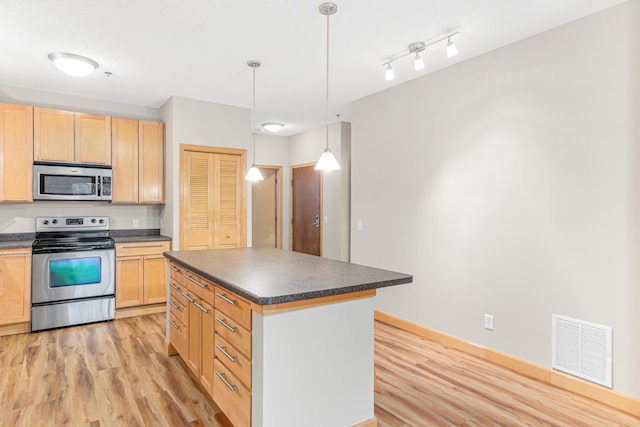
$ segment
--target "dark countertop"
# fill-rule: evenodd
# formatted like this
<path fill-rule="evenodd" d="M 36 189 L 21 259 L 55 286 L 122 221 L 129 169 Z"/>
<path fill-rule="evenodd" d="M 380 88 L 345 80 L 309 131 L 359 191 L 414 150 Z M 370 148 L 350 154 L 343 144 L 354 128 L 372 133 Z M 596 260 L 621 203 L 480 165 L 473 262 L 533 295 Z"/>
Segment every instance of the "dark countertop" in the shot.
<path fill-rule="evenodd" d="M 119 229 L 110 231 L 110 236 L 114 239 L 115 243 L 141 242 L 150 241 L 170 241 L 171 238 L 160 234 L 159 229 Z"/>
<path fill-rule="evenodd" d="M 262 248 L 244 248 L 196 251 L 171 251 L 163 253 L 167 258 L 238 294 L 259 305 L 269 305 L 349 293 L 403 284 L 412 282 L 413 277 L 409 275 L 278 249 Z"/>
<path fill-rule="evenodd" d="M 33 240 L 35 239 L 35 233 L 10 233 L 5 234 L 0 234 L 0 249 L 30 248 L 32 247 Z"/>

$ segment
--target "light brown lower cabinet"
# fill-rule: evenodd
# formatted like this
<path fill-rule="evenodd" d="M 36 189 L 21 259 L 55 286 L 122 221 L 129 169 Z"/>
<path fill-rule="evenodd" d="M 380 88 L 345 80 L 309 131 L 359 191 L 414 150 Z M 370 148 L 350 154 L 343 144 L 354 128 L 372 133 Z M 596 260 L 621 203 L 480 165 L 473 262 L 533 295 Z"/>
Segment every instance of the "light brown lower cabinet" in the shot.
<path fill-rule="evenodd" d="M 251 306 L 248 301 L 187 269 L 169 261 L 170 279 L 170 337 L 171 343 L 201 384 L 235 427 L 250 426 L 251 420 Z"/>
<path fill-rule="evenodd" d="M 116 294 L 116 309 L 163 303 L 166 301 L 165 282 L 165 259 L 162 252 L 170 250 L 170 242 L 166 241 L 159 242 L 144 242 L 116 243 L 116 276 L 115 280 Z"/>
<path fill-rule="evenodd" d="M 17 249 L 8 249 L 0 250 L 0 326 L 16 324 L 30 321 L 31 297 L 31 248 L 21 248 Z"/>

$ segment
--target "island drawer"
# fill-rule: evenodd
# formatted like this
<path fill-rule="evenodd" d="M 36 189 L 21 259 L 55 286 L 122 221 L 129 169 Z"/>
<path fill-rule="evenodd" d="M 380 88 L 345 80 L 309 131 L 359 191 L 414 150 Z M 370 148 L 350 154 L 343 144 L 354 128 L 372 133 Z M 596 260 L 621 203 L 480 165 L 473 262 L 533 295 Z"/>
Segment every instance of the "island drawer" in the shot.
<path fill-rule="evenodd" d="M 168 266 L 170 273 L 170 279 L 182 285 L 184 285 L 185 280 L 184 275 L 184 269 L 177 264 L 173 263 L 174 262 L 169 262 Z"/>
<path fill-rule="evenodd" d="M 251 361 L 241 354 L 219 334 L 215 334 L 215 357 L 240 380 L 247 389 L 251 390 Z"/>
<path fill-rule="evenodd" d="M 161 255 L 166 251 L 170 251 L 170 242 L 166 241 L 158 241 L 152 242 L 139 242 L 117 243 L 115 245 L 116 257 L 132 256 Z"/>
<path fill-rule="evenodd" d="M 184 326 L 188 323 L 188 317 L 187 308 L 184 304 L 184 298 L 177 296 L 175 292 L 171 292 L 169 301 L 170 307 L 170 314 L 174 316 L 179 320 L 180 320 Z"/>
<path fill-rule="evenodd" d="M 169 319 L 170 337 L 170 341 L 173 346 L 178 352 L 184 360 L 187 360 L 187 338 L 188 336 L 187 329 L 181 321 L 177 317 L 170 313 Z"/>
<path fill-rule="evenodd" d="M 251 330 L 251 321 L 252 317 L 251 310 L 251 306 L 249 302 L 240 297 L 236 294 L 225 289 L 219 286 L 215 286 L 215 303 L 216 309 L 223 311 L 229 317 L 249 331 Z"/>
<path fill-rule="evenodd" d="M 185 280 L 185 284 L 194 294 L 198 295 L 199 298 L 212 305 L 214 304 L 214 286 L 211 282 L 192 272 L 186 269 L 184 276 Z"/>
<path fill-rule="evenodd" d="M 246 389 L 242 384 L 217 358 L 214 362 L 214 368 L 213 393 L 216 403 L 235 427 L 249 427 L 251 422 L 251 392 Z"/>
<path fill-rule="evenodd" d="M 221 311 L 216 306 L 214 324 L 214 331 L 238 351 L 251 360 L 251 333 Z"/>

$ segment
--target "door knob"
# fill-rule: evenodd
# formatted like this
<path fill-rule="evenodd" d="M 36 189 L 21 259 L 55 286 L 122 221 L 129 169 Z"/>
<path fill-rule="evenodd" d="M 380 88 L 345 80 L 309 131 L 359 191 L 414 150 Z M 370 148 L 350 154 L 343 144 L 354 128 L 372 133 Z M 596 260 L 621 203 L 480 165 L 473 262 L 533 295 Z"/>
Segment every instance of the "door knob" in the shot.
<path fill-rule="evenodd" d="M 315 228 L 319 228 L 320 226 L 320 224 L 319 215 L 316 215 L 315 218 L 315 220 L 311 223 Z"/>

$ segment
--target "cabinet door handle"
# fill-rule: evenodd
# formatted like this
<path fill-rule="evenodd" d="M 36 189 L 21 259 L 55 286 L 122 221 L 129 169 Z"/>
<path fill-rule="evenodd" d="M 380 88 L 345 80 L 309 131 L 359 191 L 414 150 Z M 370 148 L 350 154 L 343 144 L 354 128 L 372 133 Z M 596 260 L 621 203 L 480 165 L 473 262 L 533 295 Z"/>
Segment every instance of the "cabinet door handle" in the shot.
<path fill-rule="evenodd" d="M 230 361 L 235 363 L 237 359 L 237 356 L 233 356 L 229 354 L 226 350 L 226 347 L 221 346 L 219 345 L 215 345 L 215 347 L 227 357 Z"/>
<path fill-rule="evenodd" d="M 216 321 L 223 325 L 225 327 L 230 331 L 233 333 L 234 333 L 237 331 L 237 327 L 230 326 L 226 321 L 226 319 L 224 319 L 216 318 Z"/>
<path fill-rule="evenodd" d="M 179 290 L 179 287 L 174 284 L 175 283 L 170 282 L 170 287 L 176 290 Z"/>
<path fill-rule="evenodd" d="M 194 304 L 202 311 L 206 314 L 207 313 L 209 313 L 209 310 L 204 307 L 197 302 L 198 301 L 193 301 Z"/>
<path fill-rule="evenodd" d="M 171 325 L 172 326 L 176 329 L 178 329 L 176 330 L 180 329 L 178 325 L 172 320 L 169 320 L 169 322 Z"/>
<path fill-rule="evenodd" d="M 180 306 L 175 303 L 172 301 L 170 301 L 170 304 L 174 309 L 179 310 L 180 310 Z"/>
<path fill-rule="evenodd" d="M 191 298 L 188 294 L 182 293 L 182 294 L 189 302 L 193 303 L 195 300 Z"/>
<path fill-rule="evenodd" d="M 207 285 L 205 284 L 203 284 L 192 278 L 191 276 L 185 275 L 185 278 L 202 288 L 205 289 L 207 288 Z"/>
<path fill-rule="evenodd" d="M 233 305 L 236 305 L 236 300 L 232 300 L 227 297 L 226 294 L 216 293 L 216 297 L 217 296 L 226 302 Z"/>
<path fill-rule="evenodd" d="M 231 391 L 231 392 L 235 392 L 235 391 L 237 387 L 238 386 L 230 384 L 226 379 L 224 374 L 220 373 L 219 371 L 215 371 L 216 374 Z"/>

